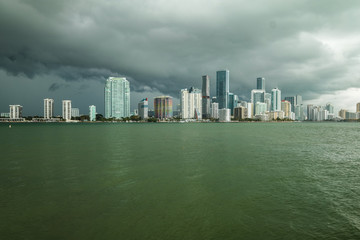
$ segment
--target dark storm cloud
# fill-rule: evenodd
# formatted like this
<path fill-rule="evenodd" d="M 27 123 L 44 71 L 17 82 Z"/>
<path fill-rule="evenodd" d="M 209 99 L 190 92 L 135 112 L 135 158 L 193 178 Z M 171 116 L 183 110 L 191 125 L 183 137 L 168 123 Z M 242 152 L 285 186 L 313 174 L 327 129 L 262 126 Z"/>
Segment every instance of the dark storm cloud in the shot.
<path fill-rule="evenodd" d="M 132 91 L 143 92 L 159 91 L 177 97 L 179 89 L 194 85 L 201 88 L 200 81 L 201 75 L 210 74 L 214 87 L 216 70 L 229 68 L 231 77 L 231 91 L 246 96 L 251 89 L 255 87 L 255 79 L 259 76 L 265 76 L 269 88 L 277 86 L 289 94 L 302 94 L 306 97 L 312 97 L 317 94 L 354 87 L 360 87 L 360 82 L 357 73 L 360 49 L 358 44 L 349 45 L 344 39 L 354 39 L 353 43 L 360 43 L 360 22 L 356 20 L 360 12 L 360 2 L 356 1 L 236 1 L 172 1 L 156 0 L 152 1 L 78 0 L 74 1 L 15 0 L 0 2 L 0 67 L 12 75 L 25 74 L 30 78 L 40 75 L 57 76 L 67 81 L 88 81 L 93 80 L 102 82 L 109 76 L 127 76 L 131 81 Z M 54 84 L 49 87 L 49 91 L 55 91 L 59 86 Z"/>

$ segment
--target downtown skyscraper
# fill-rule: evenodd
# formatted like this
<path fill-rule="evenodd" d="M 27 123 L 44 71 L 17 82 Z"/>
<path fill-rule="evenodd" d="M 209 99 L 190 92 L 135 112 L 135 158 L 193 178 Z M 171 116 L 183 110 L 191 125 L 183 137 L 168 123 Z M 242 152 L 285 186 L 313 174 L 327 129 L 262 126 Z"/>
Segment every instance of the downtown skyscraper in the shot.
<path fill-rule="evenodd" d="M 229 70 L 219 70 L 221 71 L 217 71 L 216 76 L 217 76 L 216 83 L 216 93 L 217 101 L 219 104 L 219 109 L 228 108 L 229 108 Z"/>
<path fill-rule="evenodd" d="M 202 118 L 206 119 L 209 118 L 210 118 L 210 80 L 208 75 L 204 75 L 206 76 L 202 76 Z"/>
<path fill-rule="evenodd" d="M 123 77 L 110 77 L 106 80 L 105 89 L 105 118 L 114 118 L 119 119 L 125 117 L 130 117 L 130 82 Z"/>
<path fill-rule="evenodd" d="M 272 111 L 281 111 L 281 92 L 278 88 L 274 88 L 271 93 L 272 95 L 271 106 L 272 104 Z"/>
<path fill-rule="evenodd" d="M 261 77 L 258 77 L 257 80 L 257 89 L 260 90 L 264 90 L 265 92 L 265 78 Z"/>

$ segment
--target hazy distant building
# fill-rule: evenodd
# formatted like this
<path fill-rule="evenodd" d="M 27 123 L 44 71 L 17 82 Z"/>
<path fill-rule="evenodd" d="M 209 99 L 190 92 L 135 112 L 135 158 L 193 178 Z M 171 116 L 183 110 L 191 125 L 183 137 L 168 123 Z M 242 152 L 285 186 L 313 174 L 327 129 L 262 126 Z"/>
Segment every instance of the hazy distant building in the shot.
<path fill-rule="evenodd" d="M 255 108 L 254 115 L 258 115 L 265 114 L 265 113 L 267 109 L 266 103 L 262 102 L 256 102 L 254 105 L 254 110 Z"/>
<path fill-rule="evenodd" d="M 345 115 L 345 119 L 350 120 L 356 120 L 357 118 L 357 114 L 354 112 L 346 112 Z"/>
<path fill-rule="evenodd" d="M 161 119 L 167 119 L 172 117 L 173 115 L 173 110 L 172 105 L 173 107 L 173 102 L 172 97 L 168 96 L 161 96 L 154 98 L 155 119 L 156 118 Z"/>
<path fill-rule="evenodd" d="M 22 111 L 23 107 L 20 105 L 9 105 L 9 115 L 10 119 L 18 119 L 22 118 Z"/>
<path fill-rule="evenodd" d="M 261 77 L 258 77 L 257 80 L 257 89 L 262 90 L 266 91 L 265 90 L 265 78 Z"/>
<path fill-rule="evenodd" d="M 90 106 L 89 107 L 89 120 L 92 121 L 96 121 L 96 113 L 97 115 L 96 110 L 96 106 L 92 105 Z"/>
<path fill-rule="evenodd" d="M 10 113 L 1 113 L 0 116 L 2 118 L 10 118 Z"/>
<path fill-rule="evenodd" d="M 141 119 L 147 119 L 148 117 L 148 98 L 145 98 L 141 100 L 138 104 L 138 113 Z"/>
<path fill-rule="evenodd" d="M 105 89 L 105 118 L 114 118 L 119 119 L 125 117 L 130 117 L 130 82 L 123 77 L 110 77 L 106 80 Z"/>
<path fill-rule="evenodd" d="M 302 104 L 300 105 L 295 106 L 295 120 L 302 121 L 306 120 L 305 119 L 304 108 Z"/>
<path fill-rule="evenodd" d="M 211 118 L 216 119 L 220 118 L 219 117 L 219 104 L 215 102 L 211 104 Z"/>
<path fill-rule="evenodd" d="M 203 77 L 202 75 L 202 118 L 206 119 L 209 118 L 210 118 L 210 80 L 208 75 L 204 75 Z"/>
<path fill-rule="evenodd" d="M 267 107 L 267 111 L 271 111 L 271 93 L 265 93 L 264 102 L 265 102 Z"/>
<path fill-rule="evenodd" d="M 79 108 L 71 108 L 71 117 L 80 117 L 80 113 Z"/>
<path fill-rule="evenodd" d="M 71 120 L 72 115 L 70 114 L 72 113 L 71 108 L 72 110 L 71 105 L 71 100 L 63 100 L 62 103 L 62 118 L 67 121 Z"/>
<path fill-rule="evenodd" d="M 229 100 L 228 101 L 229 93 L 229 70 L 220 70 L 222 71 L 217 71 L 216 88 L 216 93 L 217 101 L 219 104 L 219 109 L 226 108 L 228 108 Z"/>
<path fill-rule="evenodd" d="M 272 111 L 281 111 L 281 91 L 277 88 L 275 88 L 271 90 L 272 97 L 271 101 L 272 105 Z"/>
<path fill-rule="evenodd" d="M 271 120 L 284 119 L 284 112 L 282 111 L 272 111 L 270 112 L 269 113 L 269 118 L 268 116 L 269 120 Z"/>
<path fill-rule="evenodd" d="M 53 116 L 53 112 L 54 100 L 52 99 L 47 98 L 45 99 L 44 100 L 44 119 L 51 119 Z"/>
<path fill-rule="evenodd" d="M 348 111 L 344 109 L 341 109 L 339 112 L 339 117 L 343 118 L 341 119 L 346 119 L 346 114 Z"/>
<path fill-rule="evenodd" d="M 356 112 L 360 112 L 360 103 L 357 103 L 356 106 Z"/>
<path fill-rule="evenodd" d="M 291 119 L 291 111 L 292 113 L 291 109 L 292 110 L 291 106 L 292 106 L 290 102 L 286 100 L 282 100 L 281 103 L 281 109 L 284 113 L 284 117 L 287 118 Z"/>
<path fill-rule="evenodd" d="M 231 120 L 230 109 L 226 108 L 222 108 L 224 109 L 219 109 L 219 121 L 222 122 L 230 122 Z"/>
<path fill-rule="evenodd" d="M 328 110 L 329 114 L 334 114 L 334 106 L 332 104 L 328 103 L 327 103 L 325 107 L 326 110 Z"/>
<path fill-rule="evenodd" d="M 252 113 L 253 115 L 257 114 L 255 113 L 256 109 L 256 103 L 265 103 L 265 92 L 264 90 L 254 89 L 251 92 L 251 103 L 253 104 Z"/>

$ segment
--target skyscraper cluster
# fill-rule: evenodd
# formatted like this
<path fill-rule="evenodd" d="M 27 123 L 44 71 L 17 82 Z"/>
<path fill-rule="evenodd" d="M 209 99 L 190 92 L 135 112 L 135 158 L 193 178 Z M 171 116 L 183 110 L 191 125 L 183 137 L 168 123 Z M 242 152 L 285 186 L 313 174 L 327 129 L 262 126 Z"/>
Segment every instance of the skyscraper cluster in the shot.
<path fill-rule="evenodd" d="M 351 112 L 345 109 L 341 109 L 338 113 L 335 113 L 334 106 L 329 103 L 324 106 L 319 106 L 311 104 L 304 106 L 300 95 L 282 97 L 282 93 L 280 89 L 276 87 L 267 92 L 266 89 L 266 79 L 263 77 L 256 78 L 256 88 L 250 91 L 250 101 L 246 101 L 239 99 L 238 95 L 230 92 L 230 73 L 228 69 L 216 71 L 216 95 L 211 97 L 210 88 L 211 82 L 209 76 L 205 75 L 201 77 L 201 89 L 193 87 L 181 89 L 179 96 L 180 103 L 177 107 L 177 111 L 173 111 L 173 98 L 170 96 L 159 96 L 154 98 L 154 110 L 149 109 L 148 97 L 139 101 L 137 110 L 130 114 L 130 82 L 124 77 L 109 77 L 105 83 L 104 93 L 105 119 L 112 120 L 130 119 L 130 115 L 137 115 L 138 119 L 145 120 L 152 117 L 162 120 L 169 120 L 174 117 L 179 118 L 185 121 L 207 121 L 210 119 L 226 122 L 233 120 L 253 119 L 265 121 L 281 119 L 285 119 L 302 121 L 306 120 L 313 121 L 340 120 L 344 119 L 353 120 L 360 119 L 360 103 L 356 103 L 356 112 Z M 71 121 L 74 119 L 80 119 L 80 112 L 79 108 L 72 108 L 72 100 L 62 100 L 62 119 L 65 121 Z M 5 118 L 15 121 L 24 121 L 22 114 L 23 107 L 20 105 L 9 105 L 9 113 L 1 113 L 0 121 L 4 121 Z M 54 118 L 54 100 L 50 98 L 45 98 L 43 104 L 43 117 L 41 121 L 52 121 L 60 118 Z M 89 121 L 96 121 L 97 117 L 96 105 L 89 105 Z"/>

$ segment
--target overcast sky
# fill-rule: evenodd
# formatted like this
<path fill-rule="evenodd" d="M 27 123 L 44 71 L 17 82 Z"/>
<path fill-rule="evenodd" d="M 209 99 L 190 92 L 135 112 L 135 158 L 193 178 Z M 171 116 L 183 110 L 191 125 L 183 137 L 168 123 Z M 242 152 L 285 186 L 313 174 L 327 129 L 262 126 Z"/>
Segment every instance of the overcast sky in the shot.
<path fill-rule="evenodd" d="M 282 0 L 184 0 L 180 1 L 162 0 L 63 0 L 59 1 L 37 0 L 0 0 L 0 112 L 8 112 L 8 104 L 20 104 L 24 106 L 24 115 L 43 114 L 43 98 L 55 98 L 55 114 L 61 114 L 61 99 L 72 99 L 74 107 L 79 107 L 81 113 L 87 114 L 89 105 L 95 104 L 99 113 L 104 111 L 104 80 L 110 76 L 125 76 L 130 80 L 132 109 L 136 107 L 139 100 L 165 94 L 178 98 L 180 89 L 192 86 L 201 88 L 201 75 L 209 74 L 211 82 L 211 95 L 215 94 L 215 72 L 225 68 L 230 70 L 230 90 L 245 100 L 249 99 L 251 89 L 256 88 L 256 77 L 266 77 L 266 91 L 278 86 L 282 93 L 282 97 L 300 94 L 307 103 L 323 105 L 330 101 L 337 109 L 344 108 L 355 112 L 355 104 L 360 101 L 360 0 L 337 1 L 317 0 L 302 1 Z"/>

